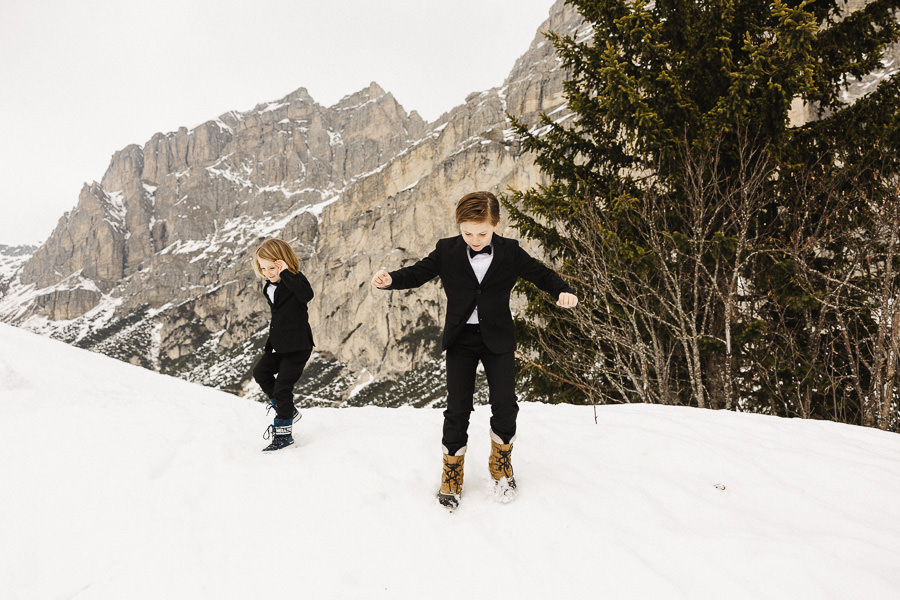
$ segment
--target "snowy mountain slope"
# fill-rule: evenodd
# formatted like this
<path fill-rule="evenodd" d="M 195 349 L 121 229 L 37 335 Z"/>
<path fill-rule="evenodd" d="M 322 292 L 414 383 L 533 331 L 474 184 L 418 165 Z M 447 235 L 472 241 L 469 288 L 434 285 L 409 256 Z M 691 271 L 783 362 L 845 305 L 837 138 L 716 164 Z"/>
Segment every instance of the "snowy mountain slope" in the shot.
<path fill-rule="evenodd" d="M 0 243 L 0 298 L 4 295 L 9 286 L 9 284 L 23 263 L 29 258 L 36 248 L 32 246 L 7 246 Z"/>
<path fill-rule="evenodd" d="M 463 504 L 455 514 L 446 513 L 433 499 L 439 473 L 441 412 L 430 408 L 308 408 L 297 427 L 298 445 L 274 455 L 261 454 L 266 417 L 260 404 L 159 374 L 0 324 L 0 544 L 0 596 L 6 599 L 67 598 L 257 598 L 272 595 L 324 599 L 460 597 L 477 598 L 896 598 L 900 586 L 900 435 L 839 424 L 664 406 L 605 406 L 596 425 L 590 407 L 523 404 L 514 459 L 522 495 L 504 506 L 491 500 L 487 468 L 488 407 L 477 407 L 472 423 Z"/>

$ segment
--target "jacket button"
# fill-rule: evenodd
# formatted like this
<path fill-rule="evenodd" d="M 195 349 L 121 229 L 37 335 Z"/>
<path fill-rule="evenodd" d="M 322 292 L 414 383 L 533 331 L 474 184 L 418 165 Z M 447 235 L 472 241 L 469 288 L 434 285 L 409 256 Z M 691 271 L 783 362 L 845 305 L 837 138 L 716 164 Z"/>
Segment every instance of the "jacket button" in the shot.
<path fill-rule="evenodd" d="M 481 289 L 477 289 L 476 291 L 476 295 L 480 295 L 482 293 Z"/>

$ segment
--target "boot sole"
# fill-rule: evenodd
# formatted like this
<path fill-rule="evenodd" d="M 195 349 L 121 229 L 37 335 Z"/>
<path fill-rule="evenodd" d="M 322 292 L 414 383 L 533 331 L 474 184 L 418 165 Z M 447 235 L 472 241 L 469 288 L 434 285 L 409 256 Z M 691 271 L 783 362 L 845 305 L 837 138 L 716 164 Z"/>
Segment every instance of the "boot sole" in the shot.
<path fill-rule="evenodd" d="M 292 441 L 286 444 L 278 446 L 273 448 L 271 445 L 263 449 L 262 452 L 275 452 L 289 447 L 295 444 L 293 440 Z"/>
<path fill-rule="evenodd" d="M 459 497 L 454 495 L 439 494 L 437 495 L 437 499 L 440 504 L 451 512 L 453 512 L 459 505 Z"/>
<path fill-rule="evenodd" d="M 506 477 L 504 477 L 499 480 L 494 480 L 493 495 L 495 500 L 501 503 L 508 503 L 514 500 L 518 494 L 516 483 L 514 478 L 508 481 Z"/>

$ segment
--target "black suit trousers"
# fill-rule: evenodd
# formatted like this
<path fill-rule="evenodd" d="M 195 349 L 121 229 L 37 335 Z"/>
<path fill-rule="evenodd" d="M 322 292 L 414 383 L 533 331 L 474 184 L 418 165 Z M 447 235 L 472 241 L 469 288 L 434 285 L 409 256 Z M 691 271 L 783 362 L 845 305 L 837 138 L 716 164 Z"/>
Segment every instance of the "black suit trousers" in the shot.
<path fill-rule="evenodd" d="M 276 400 L 276 414 L 278 419 L 293 419 L 293 388 L 301 376 L 312 350 L 303 350 L 295 352 L 277 353 L 265 352 L 253 369 L 253 377 L 267 395 Z"/>
<path fill-rule="evenodd" d="M 517 398 L 515 394 L 515 371 L 514 352 L 491 353 L 484 344 L 480 329 L 477 325 L 467 325 L 446 351 L 446 366 L 448 398 L 444 418 L 442 443 L 451 455 L 467 444 L 467 430 L 472 409 L 477 365 L 479 361 L 483 364 L 489 387 L 489 398 L 492 411 L 490 427 L 507 443 L 516 432 L 516 419 L 518 411 Z"/>

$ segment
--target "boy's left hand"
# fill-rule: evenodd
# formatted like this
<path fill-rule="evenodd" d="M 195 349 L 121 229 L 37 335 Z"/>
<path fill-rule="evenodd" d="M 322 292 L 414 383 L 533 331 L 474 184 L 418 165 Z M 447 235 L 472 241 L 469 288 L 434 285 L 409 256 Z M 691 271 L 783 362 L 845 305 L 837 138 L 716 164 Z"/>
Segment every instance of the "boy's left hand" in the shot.
<path fill-rule="evenodd" d="M 279 274 L 284 270 L 287 268 L 285 262 L 281 260 L 277 260 L 273 262 L 275 263 L 274 264 L 278 269 Z"/>
<path fill-rule="evenodd" d="M 566 308 L 574 308 L 578 302 L 578 298 L 573 294 L 563 292 L 559 296 L 557 303 L 558 306 Z"/>

